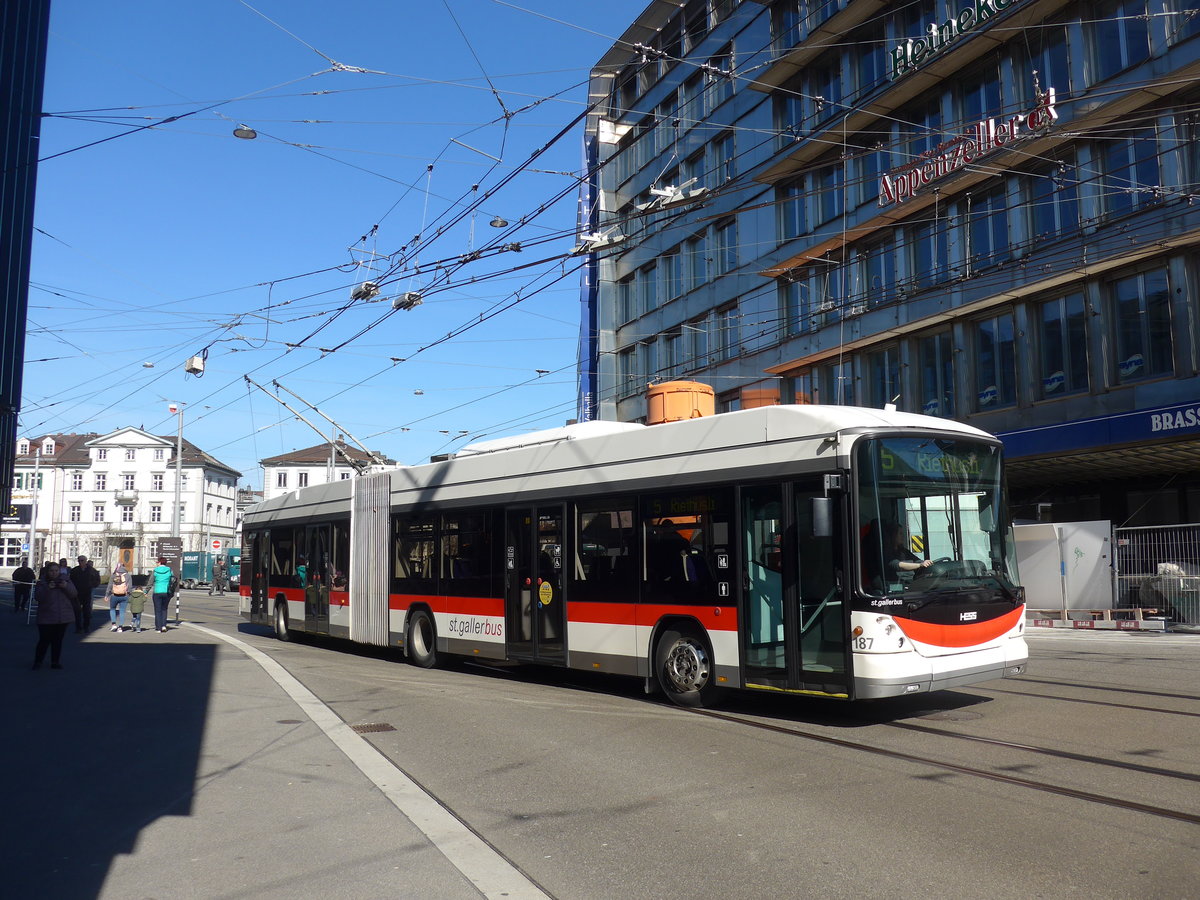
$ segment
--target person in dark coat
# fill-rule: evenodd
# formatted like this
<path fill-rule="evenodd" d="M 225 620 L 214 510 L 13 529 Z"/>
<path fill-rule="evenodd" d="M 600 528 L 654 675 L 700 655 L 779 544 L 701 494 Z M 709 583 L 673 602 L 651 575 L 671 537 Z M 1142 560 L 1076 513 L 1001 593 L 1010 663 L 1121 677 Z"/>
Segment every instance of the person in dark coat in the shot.
<path fill-rule="evenodd" d="M 27 609 L 30 596 L 38 576 L 28 565 L 27 558 L 22 558 L 20 566 L 14 570 L 11 577 L 14 585 L 14 611 L 18 612 Z"/>
<path fill-rule="evenodd" d="M 81 555 L 77 558 L 79 564 L 70 570 L 70 578 L 76 589 L 78 615 L 76 619 L 76 631 L 85 633 L 89 632 L 93 607 L 93 590 L 100 585 L 100 576 L 90 560 Z"/>
<path fill-rule="evenodd" d="M 39 636 L 32 669 L 39 670 L 48 648 L 51 655 L 51 669 L 62 669 L 61 656 L 63 640 L 68 627 L 75 617 L 73 602 L 77 592 L 69 574 L 56 563 L 49 563 L 43 568 L 42 575 L 35 587 L 35 598 L 37 602 L 37 621 Z"/>

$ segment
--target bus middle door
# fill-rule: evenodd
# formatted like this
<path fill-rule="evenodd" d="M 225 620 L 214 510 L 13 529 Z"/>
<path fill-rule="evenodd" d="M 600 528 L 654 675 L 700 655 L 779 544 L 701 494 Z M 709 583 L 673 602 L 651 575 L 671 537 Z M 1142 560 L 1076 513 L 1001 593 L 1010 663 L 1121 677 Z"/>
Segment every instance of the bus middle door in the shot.
<path fill-rule="evenodd" d="M 563 593 L 564 537 L 564 516 L 562 505 L 550 505 L 506 510 L 505 587 L 508 651 L 512 658 L 562 663 L 565 658 L 566 607 Z"/>

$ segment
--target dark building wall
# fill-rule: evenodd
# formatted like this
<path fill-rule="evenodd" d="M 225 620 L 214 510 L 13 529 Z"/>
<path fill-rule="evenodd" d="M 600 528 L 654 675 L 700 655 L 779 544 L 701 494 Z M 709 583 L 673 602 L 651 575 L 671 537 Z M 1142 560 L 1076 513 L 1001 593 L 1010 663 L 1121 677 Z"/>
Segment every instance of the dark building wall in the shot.
<path fill-rule="evenodd" d="M 18 413 L 20 405 L 37 164 L 50 4 L 50 0 L 5 0 L 0 3 L 0 504 L 6 509 L 10 501 Z"/>

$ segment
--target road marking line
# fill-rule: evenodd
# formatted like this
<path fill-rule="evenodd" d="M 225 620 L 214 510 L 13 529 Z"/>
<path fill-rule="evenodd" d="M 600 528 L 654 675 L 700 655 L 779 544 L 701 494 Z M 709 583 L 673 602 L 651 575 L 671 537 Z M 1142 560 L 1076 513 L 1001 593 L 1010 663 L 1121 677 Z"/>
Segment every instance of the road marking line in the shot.
<path fill-rule="evenodd" d="M 190 627 L 219 639 L 239 649 L 263 668 L 329 738 L 384 794 L 485 897 L 548 900 L 548 896 L 501 855 L 450 813 L 429 794 L 395 767 L 380 751 L 369 743 L 276 661 L 245 642 L 200 625 L 185 623 Z"/>

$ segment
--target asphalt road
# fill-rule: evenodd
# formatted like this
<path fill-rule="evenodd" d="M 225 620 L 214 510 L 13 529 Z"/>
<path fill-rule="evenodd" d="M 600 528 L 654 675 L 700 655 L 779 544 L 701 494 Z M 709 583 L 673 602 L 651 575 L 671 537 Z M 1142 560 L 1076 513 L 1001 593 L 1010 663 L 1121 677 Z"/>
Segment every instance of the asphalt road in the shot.
<path fill-rule="evenodd" d="M 235 599 L 184 592 L 182 627 L 166 633 L 69 635 L 62 671 L 28 671 L 35 634 L 0 601 L 0 645 L 7 678 L 3 855 L 6 897 L 456 897 L 545 895 L 562 898 L 693 897 L 1192 897 L 1200 880 L 1200 636 L 1035 631 L 1027 677 L 860 707 L 791 698 L 734 695 L 716 718 L 681 711 L 643 695 L 640 682 L 549 669 L 458 665 L 428 671 L 407 666 L 391 652 L 332 642 L 278 642 L 268 630 L 239 622 Z M 344 726 L 375 726 L 359 737 Z"/>

